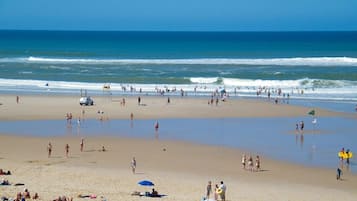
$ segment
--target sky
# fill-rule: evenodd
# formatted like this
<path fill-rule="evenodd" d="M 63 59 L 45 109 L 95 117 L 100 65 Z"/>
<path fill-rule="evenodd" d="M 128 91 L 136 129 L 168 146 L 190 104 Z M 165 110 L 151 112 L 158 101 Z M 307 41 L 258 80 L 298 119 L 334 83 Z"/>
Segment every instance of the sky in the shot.
<path fill-rule="evenodd" d="M 357 31 L 357 0 L 0 0 L 0 29 L 41 30 L 77 30 L 116 31 L 345 31 Z"/>

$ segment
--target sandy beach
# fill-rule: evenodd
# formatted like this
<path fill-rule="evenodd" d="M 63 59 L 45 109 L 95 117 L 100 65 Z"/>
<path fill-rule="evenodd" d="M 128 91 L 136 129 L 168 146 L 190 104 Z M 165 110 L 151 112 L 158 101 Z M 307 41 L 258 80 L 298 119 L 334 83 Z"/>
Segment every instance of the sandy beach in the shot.
<path fill-rule="evenodd" d="M 85 118 L 99 118 L 98 111 L 103 111 L 105 117 L 112 119 L 129 119 L 132 112 L 135 119 L 179 118 L 203 118 L 240 117 L 281 117 L 304 116 L 313 109 L 315 109 L 318 116 L 346 116 L 346 114 L 324 110 L 318 108 L 308 108 L 284 104 L 274 104 L 273 100 L 269 101 L 266 99 L 258 100 L 236 99 L 230 99 L 225 102 L 220 101 L 218 105 L 208 105 L 209 98 L 170 97 L 170 102 L 168 105 L 166 96 L 160 96 L 156 97 L 148 96 L 141 96 L 141 106 L 138 105 L 137 97 L 125 97 L 125 107 L 120 103 L 124 97 L 93 97 L 95 102 L 94 106 L 79 106 L 79 96 L 42 96 L 24 95 L 19 98 L 19 104 L 16 103 L 16 96 L 4 95 L 0 97 L 1 108 L 0 120 L 23 120 L 46 119 L 65 119 L 66 113 L 72 113 L 74 118 L 82 117 L 82 111 L 85 110 Z"/>
<path fill-rule="evenodd" d="M 282 201 L 339 200 L 356 201 L 357 176 L 346 171 L 338 182 L 335 169 L 313 168 L 270 159 L 262 155 L 262 171 L 252 172 L 242 169 L 241 160 L 242 153 L 257 155 L 255 153 L 229 148 L 184 142 L 98 136 L 85 137 L 84 151 L 80 152 L 80 136 L 35 137 L 12 135 L 0 132 L 0 169 L 11 170 L 12 175 L 0 177 L 9 180 L 12 184 L 24 182 L 25 186 L 0 186 L 0 196 L 13 197 L 27 187 L 31 193 L 39 193 L 41 200 L 52 200 L 61 195 L 71 196 L 76 200 L 85 200 L 76 196 L 80 194 L 85 195 L 95 194 L 98 200 L 149 200 L 158 198 L 131 196 L 132 191 L 151 191 L 150 187 L 138 186 L 138 182 L 146 179 L 154 182 L 159 193 L 167 196 L 158 199 L 177 201 L 199 201 L 204 196 L 207 182 L 212 181 L 213 185 L 222 181 L 227 185 L 227 200 L 232 201 L 244 200 L 251 201 L 255 200 Z M 305 116 L 313 108 L 308 108 L 257 100 L 230 99 L 226 102 L 221 102 L 216 106 L 207 104 L 208 99 L 171 97 L 171 103 L 167 104 L 167 97 L 142 97 L 142 105 L 138 106 L 137 97 L 126 97 L 126 106 L 119 104 L 123 97 L 94 97 L 95 106 L 79 107 L 79 97 L 69 96 L 22 96 L 16 104 L 16 96 L 4 95 L 0 97 L 0 121 L 47 119 L 65 119 L 66 113 L 72 113 L 76 119 L 85 109 L 84 118 L 98 118 L 98 111 L 104 111 L 103 116 L 110 119 L 129 119 L 132 112 L 135 119 L 182 118 L 258 117 L 278 117 Z M 352 115 L 314 108 L 318 116 L 350 116 Z M 130 162 L 133 156 L 137 161 L 136 175 L 131 172 Z M 48 158 L 46 148 L 50 141 L 53 146 L 52 156 Z M 70 146 L 69 158 L 65 156 L 65 144 Z M 105 153 L 100 150 L 103 145 L 106 149 Z"/>

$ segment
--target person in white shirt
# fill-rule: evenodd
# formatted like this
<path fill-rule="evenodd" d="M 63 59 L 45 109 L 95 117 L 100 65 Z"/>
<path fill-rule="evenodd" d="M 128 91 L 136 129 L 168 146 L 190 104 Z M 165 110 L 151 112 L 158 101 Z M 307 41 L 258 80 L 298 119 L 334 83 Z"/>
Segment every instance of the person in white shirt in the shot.
<path fill-rule="evenodd" d="M 220 195 L 222 201 L 226 201 L 225 200 L 226 186 L 223 181 L 219 182 L 221 183 L 219 187 L 222 191 Z"/>

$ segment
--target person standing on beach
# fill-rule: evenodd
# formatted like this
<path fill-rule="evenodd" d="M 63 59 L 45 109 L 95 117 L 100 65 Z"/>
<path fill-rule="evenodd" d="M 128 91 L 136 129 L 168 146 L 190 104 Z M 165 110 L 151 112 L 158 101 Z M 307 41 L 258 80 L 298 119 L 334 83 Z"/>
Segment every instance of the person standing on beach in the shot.
<path fill-rule="evenodd" d="M 48 158 L 52 157 L 51 156 L 52 148 L 51 142 L 50 141 L 47 147 L 48 154 Z"/>
<path fill-rule="evenodd" d="M 304 121 L 301 121 L 300 124 L 300 131 L 303 132 L 304 128 Z"/>
<path fill-rule="evenodd" d="M 256 171 L 260 171 L 260 159 L 259 155 L 256 156 L 255 165 Z"/>
<path fill-rule="evenodd" d="M 207 192 L 206 190 L 206 200 L 209 200 L 210 195 L 212 192 L 212 182 L 210 181 L 208 181 L 208 184 L 206 188 Z"/>
<path fill-rule="evenodd" d="M 241 162 L 242 164 L 242 168 L 245 169 L 246 169 L 246 155 L 244 154 L 243 153 Z"/>
<path fill-rule="evenodd" d="M 132 112 L 130 115 L 131 122 L 132 121 L 133 121 L 134 116 Z"/>
<path fill-rule="evenodd" d="M 248 162 L 248 166 L 250 171 L 253 171 L 253 161 L 252 156 L 249 156 Z"/>
<path fill-rule="evenodd" d="M 69 151 L 69 147 L 70 149 L 69 144 L 66 144 L 65 148 L 66 156 L 68 159 Z"/>
<path fill-rule="evenodd" d="M 138 100 L 138 104 L 140 107 L 141 103 L 141 97 L 139 95 Z"/>
<path fill-rule="evenodd" d="M 16 102 L 18 105 L 19 101 L 19 96 L 16 96 Z"/>
<path fill-rule="evenodd" d="M 83 152 L 84 144 L 84 138 L 81 139 L 80 147 L 80 151 Z"/>
<path fill-rule="evenodd" d="M 156 121 L 155 126 L 155 131 L 158 131 L 159 127 L 159 123 L 160 122 Z"/>
<path fill-rule="evenodd" d="M 339 180 L 341 179 L 342 171 L 338 166 L 337 171 L 336 179 Z"/>
<path fill-rule="evenodd" d="M 226 191 L 226 186 L 222 180 L 221 183 L 219 187 L 220 190 L 221 188 L 221 192 L 220 196 L 222 201 L 225 201 L 226 195 L 225 197 Z"/>
<path fill-rule="evenodd" d="M 135 174 L 136 166 L 137 165 L 135 157 L 134 156 L 131 162 L 131 166 L 133 174 Z"/>

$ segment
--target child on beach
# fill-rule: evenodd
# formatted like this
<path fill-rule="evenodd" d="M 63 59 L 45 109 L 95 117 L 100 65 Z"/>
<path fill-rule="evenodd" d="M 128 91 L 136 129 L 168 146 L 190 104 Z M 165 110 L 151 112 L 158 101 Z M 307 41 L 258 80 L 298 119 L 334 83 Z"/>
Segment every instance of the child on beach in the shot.
<path fill-rule="evenodd" d="M 218 191 L 219 187 L 218 184 L 215 184 L 214 198 L 215 201 L 219 200 L 218 199 Z"/>

